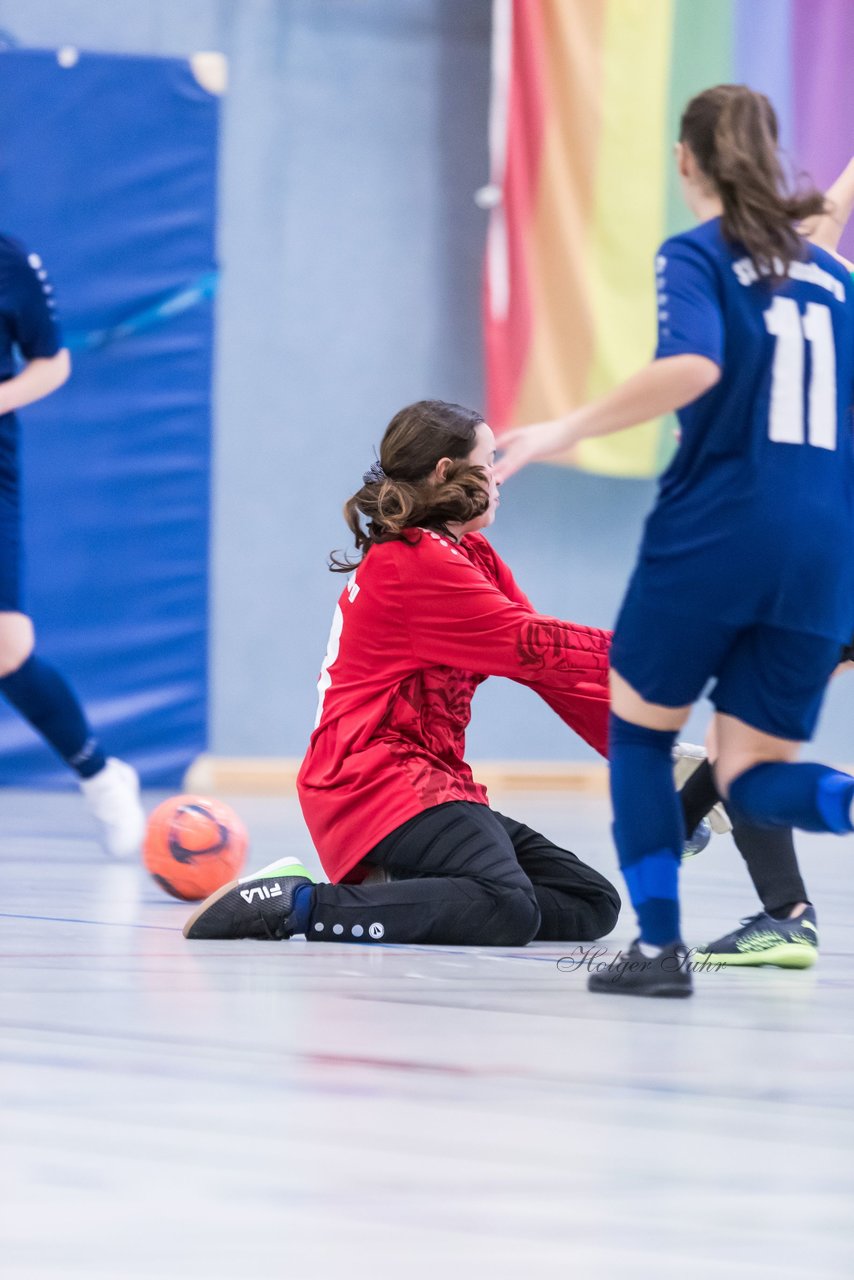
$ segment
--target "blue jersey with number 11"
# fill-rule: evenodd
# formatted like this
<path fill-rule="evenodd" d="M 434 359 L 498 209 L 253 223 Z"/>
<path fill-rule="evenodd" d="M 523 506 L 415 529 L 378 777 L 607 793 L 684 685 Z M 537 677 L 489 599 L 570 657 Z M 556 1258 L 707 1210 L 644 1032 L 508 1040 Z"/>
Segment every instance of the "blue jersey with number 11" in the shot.
<path fill-rule="evenodd" d="M 659 323 L 658 358 L 694 353 L 714 361 L 722 371 L 717 385 L 679 413 L 681 439 L 675 458 L 661 480 L 659 499 L 646 525 L 638 570 L 649 597 L 663 608 L 681 612 L 702 606 L 721 621 L 744 627 L 759 622 L 841 639 L 849 638 L 854 620 L 854 447 L 850 414 L 854 389 L 854 290 L 847 270 L 829 254 L 809 244 L 782 284 L 761 276 L 745 252 L 723 241 L 718 218 L 665 242 L 656 259 Z"/>

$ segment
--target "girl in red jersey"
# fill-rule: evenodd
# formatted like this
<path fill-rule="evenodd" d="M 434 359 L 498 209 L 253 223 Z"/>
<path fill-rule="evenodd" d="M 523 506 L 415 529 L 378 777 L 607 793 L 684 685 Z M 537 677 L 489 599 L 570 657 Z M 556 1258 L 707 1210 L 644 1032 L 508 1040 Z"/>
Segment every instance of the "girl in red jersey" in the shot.
<path fill-rule="evenodd" d="M 190 938 L 238 937 L 285 938 L 302 932 L 311 940 L 521 946 L 534 939 L 587 941 L 611 932 L 621 907 L 617 891 L 603 876 L 525 825 L 495 812 L 464 759 L 464 738 L 474 691 L 490 674 L 511 678 L 538 693 L 573 730 L 604 755 L 607 745 L 609 633 L 537 614 L 480 530 L 492 523 L 498 503 L 492 432 L 476 412 L 441 401 L 422 401 L 397 413 L 384 435 L 379 459 L 344 509 L 360 558 L 355 564 L 334 560 L 333 568 L 351 573 L 337 607 L 320 681 L 317 722 L 297 783 L 305 820 L 331 883 L 314 885 L 301 865 L 288 858 L 220 889 L 193 914 L 183 932 Z"/>

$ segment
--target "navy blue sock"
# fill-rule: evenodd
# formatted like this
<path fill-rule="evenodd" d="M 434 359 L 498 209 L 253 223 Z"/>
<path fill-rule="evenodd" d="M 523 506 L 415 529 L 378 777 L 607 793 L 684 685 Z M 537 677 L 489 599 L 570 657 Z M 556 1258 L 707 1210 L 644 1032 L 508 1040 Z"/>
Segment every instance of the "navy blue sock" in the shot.
<path fill-rule="evenodd" d="M 632 724 L 611 713 L 609 725 L 610 786 L 614 816 L 613 831 L 621 868 L 639 921 L 641 941 L 663 947 L 680 937 L 678 878 L 684 835 L 682 812 L 673 781 L 671 754 L 676 737 L 676 731 L 657 731 Z"/>
<path fill-rule="evenodd" d="M 850 833 L 853 829 L 850 813 L 854 792 L 854 777 L 815 763 L 767 763 L 755 766 L 737 777 L 730 786 L 730 805 L 735 813 L 745 821 L 768 827 L 792 827 L 815 832 Z"/>
<path fill-rule="evenodd" d="M 315 906 L 315 885 L 302 885 L 295 891 L 290 918 L 294 924 L 294 933 L 307 934 L 310 923 L 310 918 Z"/>
<path fill-rule="evenodd" d="M 46 740 L 81 778 L 88 778 L 99 772 L 106 762 L 104 754 L 90 727 L 80 704 L 67 681 L 50 665 L 32 653 L 18 669 L 0 680 L 0 693 Z"/>

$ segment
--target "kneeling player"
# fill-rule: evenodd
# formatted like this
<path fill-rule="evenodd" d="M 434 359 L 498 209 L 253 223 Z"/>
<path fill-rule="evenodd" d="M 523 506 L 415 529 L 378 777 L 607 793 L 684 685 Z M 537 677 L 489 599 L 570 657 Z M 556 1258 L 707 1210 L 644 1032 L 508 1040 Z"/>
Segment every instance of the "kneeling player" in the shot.
<path fill-rule="evenodd" d="M 463 758 L 464 738 L 475 688 L 490 674 L 511 678 L 533 689 L 585 740 L 604 755 L 607 741 L 609 633 L 537 614 L 480 530 L 492 522 L 498 502 L 492 432 L 475 411 L 427 400 L 398 412 L 384 435 L 380 458 L 344 510 L 361 557 L 340 598 L 320 679 L 318 721 L 297 782 L 303 814 L 331 884 L 313 884 L 302 866 L 287 858 L 218 891 L 194 913 L 184 930 L 189 938 L 253 937 L 282 939 L 303 932 L 310 940 L 519 946 L 537 940 L 594 940 L 612 931 L 620 909 L 619 893 L 603 876 L 534 830 L 494 811 Z"/>

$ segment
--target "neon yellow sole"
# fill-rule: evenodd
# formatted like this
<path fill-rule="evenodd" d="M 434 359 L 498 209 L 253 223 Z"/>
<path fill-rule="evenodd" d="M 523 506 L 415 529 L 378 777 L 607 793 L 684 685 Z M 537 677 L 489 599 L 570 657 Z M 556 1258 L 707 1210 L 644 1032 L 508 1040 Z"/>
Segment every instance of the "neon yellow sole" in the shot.
<path fill-rule="evenodd" d="M 790 943 L 776 945 L 760 951 L 729 953 L 699 953 L 693 958 L 697 962 L 719 963 L 728 966 L 742 966 L 749 967 L 774 966 L 792 969 L 804 969 L 814 966 L 818 957 L 818 949 L 810 945 Z"/>

